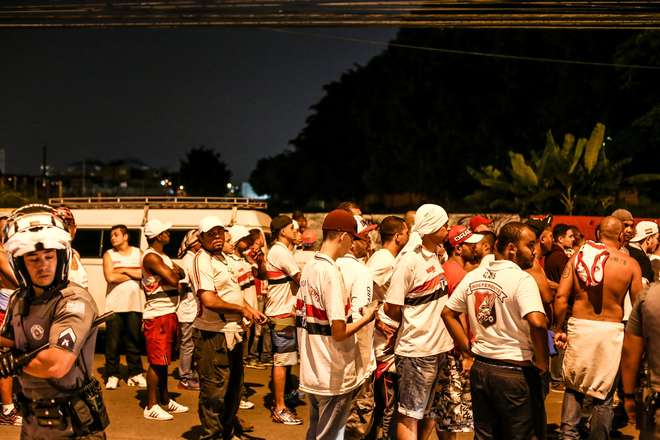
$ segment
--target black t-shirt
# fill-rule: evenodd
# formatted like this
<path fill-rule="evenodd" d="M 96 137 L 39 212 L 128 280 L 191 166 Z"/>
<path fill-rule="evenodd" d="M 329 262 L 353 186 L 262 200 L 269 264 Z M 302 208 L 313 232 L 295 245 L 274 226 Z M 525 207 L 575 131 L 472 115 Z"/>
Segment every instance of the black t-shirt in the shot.
<path fill-rule="evenodd" d="M 550 253 L 546 257 L 544 261 L 544 270 L 547 278 L 552 281 L 559 283 L 563 270 L 569 259 L 563 249 L 559 245 L 554 245 Z"/>
<path fill-rule="evenodd" d="M 629 251 L 629 255 L 637 261 L 640 266 L 643 277 L 647 279 L 650 283 L 654 281 L 654 275 L 650 259 L 649 258 L 644 251 L 643 251 L 629 245 L 625 247 Z"/>

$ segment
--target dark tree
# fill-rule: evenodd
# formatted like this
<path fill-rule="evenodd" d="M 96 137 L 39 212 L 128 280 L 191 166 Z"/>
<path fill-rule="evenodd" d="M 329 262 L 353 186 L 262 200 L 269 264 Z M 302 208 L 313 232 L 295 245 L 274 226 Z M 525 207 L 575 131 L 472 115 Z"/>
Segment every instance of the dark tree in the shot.
<path fill-rule="evenodd" d="M 227 190 L 227 185 L 230 181 L 231 173 L 225 162 L 222 161 L 220 153 L 202 146 L 192 149 L 186 153 L 186 158 L 180 162 L 180 178 L 187 194 L 193 196 L 222 196 L 226 194 Z"/>
<path fill-rule="evenodd" d="M 473 30 L 403 29 L 385 51 L 364 66 L 356 66 L 325 87 L 325 95 L 314 105 L 303 129 L 291 143 L 293 151 L 261 162 L 250 178 L 256 188 L 276 196 L 305 201 L 312 199 L 361 199 L 368 195 L 382 196 L 395 193 L 420 193 L 453 207 L 464 206 L 463 197 L 476 189 L 476 183 L 468 174 L 467 167 L 478 168 L 484 164 L 507 165 L 507 150 L 528 151 L 531 147 L 544 144 L 547 131 L 580 133 L 600 120 L 609 127 L 610 136 L 621 144 L 628 129 L 654 136 L 654 140 L 645 142 L 641 148 L 657 143 L 660 121 L 658 86 L 653 81 L 657 71 L 639 71 L 567 62 L 531 61 L 523 57 L 608 63 L 624 61 L 639 64 L 657 64 L 657 34 L 640 40 L 639 33 L 627 31 Z M 282 162 L 285 158 L 287 163 L 304 164 L 306 180 L 297 181 L 301 173 L 282 183 Z M 520 58 L 502 58 L 471 55 L 467 52 L 498 53 Z M 618 159 L 616 152 L 627 156 L 628 145 L 613 146 L 612 159 Z M 446 48 L 459 52 L 451 53 L 414 49 L 410 47 Z M 653 91 L 640 100 L 643 90 L 650 87 Z"/>

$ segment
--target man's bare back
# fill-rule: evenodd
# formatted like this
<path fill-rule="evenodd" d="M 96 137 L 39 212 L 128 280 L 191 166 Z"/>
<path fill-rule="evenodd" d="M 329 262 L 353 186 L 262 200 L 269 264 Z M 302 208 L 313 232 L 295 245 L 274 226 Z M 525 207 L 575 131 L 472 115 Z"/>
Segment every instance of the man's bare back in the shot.
<path fill-rule="evenodd" d="M 618 219 L 611 217 L 605 217 L 601 222 L 601 242 L 606 246 L 609 253 L 609 257 L 604 265 L 602 282 L 595 286 L 590 287 L 586 285 L 579 279 L 575 269 L 575 260 L 578 255 L 574 255 L 567 264 L 562 275 L 555 300 L 555 311 L 556 325 L 561 326 L 566 316 L 569 298 L 573 298 L 572 316 L 578 319 L 582 319 L 598 321 L 621 322 L 623 318 L 623 306 L 626 293 L 630 292 L 631 301 L 635 301 L 637 295 L 642 289 L 641 269 L 635 260 L 619 250 L 619 237 L 624 227 Z"/>

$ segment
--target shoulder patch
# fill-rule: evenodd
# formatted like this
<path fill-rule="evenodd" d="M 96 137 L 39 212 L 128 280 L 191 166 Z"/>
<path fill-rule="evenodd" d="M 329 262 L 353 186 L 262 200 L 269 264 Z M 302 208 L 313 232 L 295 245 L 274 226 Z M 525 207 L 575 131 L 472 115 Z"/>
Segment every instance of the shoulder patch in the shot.
<path fill-rule="evenodd" d="M 84 317 L 85 313 L 85 304 L 83 301 L 73 300 L 69 300 L 65 305 L 65 312 L 70 313 L 76 315 L 80 317 Z"/>
<path fill-rule="evenodd" d="M 76 341 L 76 335 L 74 331 L 71 327 L 69 327 L 59 333 L 56 345 L 62 348 L 68 349 L 72 351 Z"/>

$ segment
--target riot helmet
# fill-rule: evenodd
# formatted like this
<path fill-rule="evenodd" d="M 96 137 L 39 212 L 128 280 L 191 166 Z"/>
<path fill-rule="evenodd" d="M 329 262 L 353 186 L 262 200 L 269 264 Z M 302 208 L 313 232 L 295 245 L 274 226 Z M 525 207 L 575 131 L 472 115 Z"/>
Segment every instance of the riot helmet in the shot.
<path fill-rule="evenodd" d="M 54 282 L 49 286 L 37 286 L 43 288 L 64 284 L 68 279 L 69 265 L 71 258 L 71 235 L 67 232 L 64 222 L 55 209 L 47 205 L 39 204 L 31 204 L 19 208 L 13 211 L 8 219 L 5 228 L 5 241 L 4 246 L 9 256 L 9 261 L 20 285 L 26 287 L 33 285 L 24 261 L 24 256 L 32 252 L 50 249 L 56 250 L 57 256 L 57 266 Z"/>

